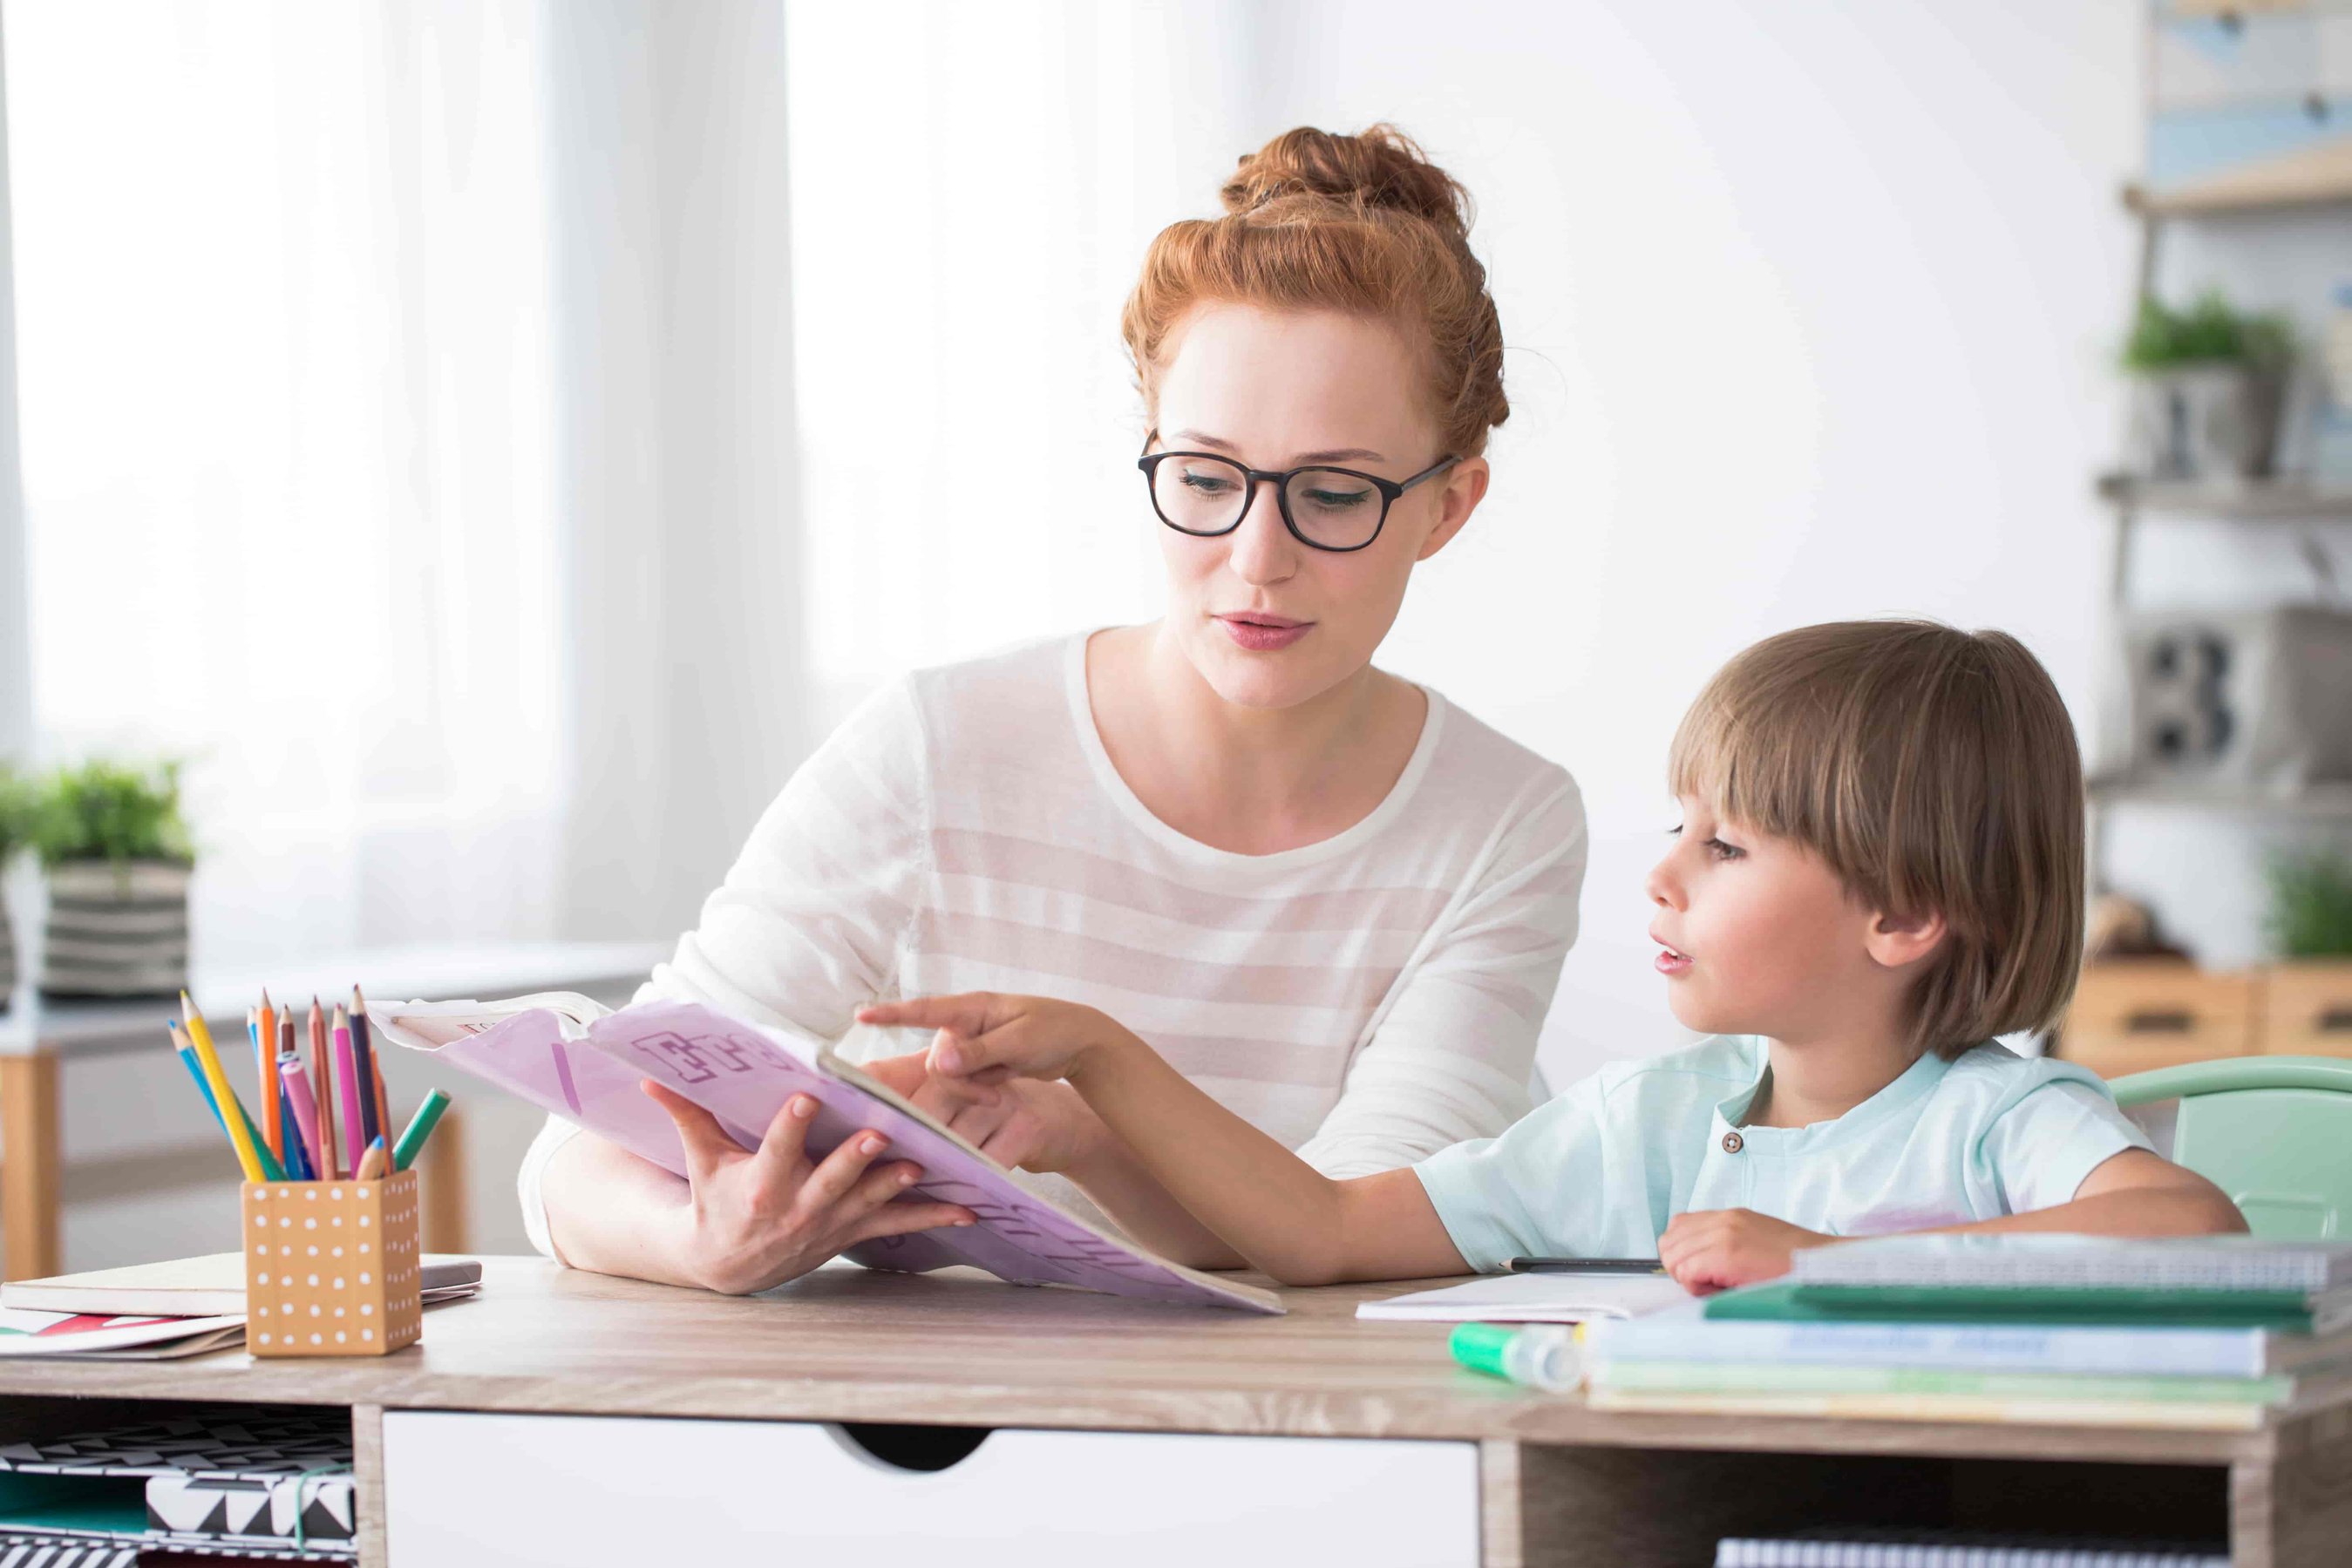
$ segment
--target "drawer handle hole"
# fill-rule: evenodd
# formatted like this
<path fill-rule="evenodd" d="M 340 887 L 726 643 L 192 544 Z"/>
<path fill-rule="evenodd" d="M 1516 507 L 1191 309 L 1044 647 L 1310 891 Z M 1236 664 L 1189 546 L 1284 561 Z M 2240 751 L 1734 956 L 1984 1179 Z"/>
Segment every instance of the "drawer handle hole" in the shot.
<path fill-rule="evenodd" d="M 2184 1010 L 2143 1010 L 2131 1013 L 2126 1019 L 2125 1029 L 2131 1033 L 2163 1033 L 2184 1034 L 2191 1030 L 2193 1020 L 2190 1014 Z"/>
<path fill-rule="evenodd" d="M 2352 1007 L 2331 1007 L 2323 1013 L 2318 1021 L 2318 1030 L 2323 1032 L 2338 1032 L 2352 1031 Z"/>
<path fill-rule="evenodd" d="M 840 1423 L 830 1427 L 838 1441 L 853 1453 L 888 1469 L 917 1473 L 934 1473 L 948 1470 L 970 1457 L 984 1443 L 993 1429 L 981 1427 L 940 1426 L 893 1423 Z"/>

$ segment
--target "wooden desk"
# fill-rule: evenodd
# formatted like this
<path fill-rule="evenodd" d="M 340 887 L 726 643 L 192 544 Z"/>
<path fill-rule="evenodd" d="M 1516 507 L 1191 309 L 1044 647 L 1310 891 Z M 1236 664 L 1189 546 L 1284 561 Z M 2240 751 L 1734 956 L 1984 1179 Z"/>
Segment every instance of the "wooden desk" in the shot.
<path fill-rule="evenodd" d="M 1443 1326 L 1357 1322 L 1353 1306 L 1401 1285 L 1286 1291 L 1287 1318 L 1164 1308 L 1076 1292 L 1015 1290 L 975 1275 L 888 1276 L 835 1265 L 762 1299 L 731 1299 L 564 1270 L 535 1259 L 488 1259 L 482 1297 L 428 1313 L 424 1343 L 383 1360 L 255 1363 L 237 1353 L 162 1365 L 0 1362 L 0 1428 L 73 1418 L 61 1398 L 287 1403 L 352 1407 L 359 1458 L 362 1564 L 409 1568 L 398 1531 L 385 1531 L 401 1471 L 385 1468 L 385 1425 L 415 1410 L 562 1416 L 711 1417 L 764 1423 L 881 1422 L 1051 1430 L 1416 1440 L 1475 1446 L 1475 1540 L 1461 1559 L 1487 1564 L 1705 1563 L 1721 1533 L 1875 1521 L 2159 1537 L 2226 1531 L 2237 1568 L 2342 1563 L 2352 1536 L 2352 1383 L 2250 1434 L 1611 1414 L 1457 1370 L 1446 1356 Z M 615 1506 L 599 1475 L 577 1477 L 577 1507 Z M 1248 1562 L 1246 1518 L 1236 1518 L 1234 1565 Z M 550 1433 L 604 1429 L 550 1419 Z"/>
<path fill-rule="evenodd" d="M 58 1221 L 68 1156 L 60 1130 L 61 1070 L 74 1062 L 142 1052 L 153 1058 L 165 1076 L 177 1074 L 162 1026 L 175 1006 L 153 1000 L 44 1002 L 35 994 L 25 1007 L 0 1019 L 0 1279 L 47 1277 L 63 1270 Z M 540 943 L 380 950 L 288 961 L 263 971 L 200 970 L 191 992 L 211 1023 L 233 1082 L 247 1093 L 253 1073 L 241 1024 L 233 1024 L 267 988 L 282 999 L 319 995 L 330 1005 L 356 983 L 379 999 L 500 998 L 542 990 L 576 990 L 617 1006 L 669 951 L 667 943 Z M 428 1247 L 464 1251 L 468 1244 L 449 1216 L 461 1212 L 466 1195 L 460 1128 L 446 1125 L 427 1150 L 439 1166 L 428 1212 Z M 142 1155 L 100 1180 L 118 1197 L 124 1187 L 167 1186 L 197 1171 L 220 1171 L 223 1144 L 208 1136 L 203 1142 Z M 186 1125 L 201 1134 L 203 1116 L 194 1113 Z"/>

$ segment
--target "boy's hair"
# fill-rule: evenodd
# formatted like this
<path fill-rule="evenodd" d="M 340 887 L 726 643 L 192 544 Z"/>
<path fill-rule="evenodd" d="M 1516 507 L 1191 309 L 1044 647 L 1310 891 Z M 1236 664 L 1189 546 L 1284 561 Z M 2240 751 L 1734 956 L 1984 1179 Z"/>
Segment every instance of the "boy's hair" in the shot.
<path fill-rule="evenodd" d="M 1706 800 L 1725 819 L 1801 843 L 1824 858 L 1851 893 L 1875 909 L 1901 915 L 1940 913 L 1948 934 L 1908 997 L 1912 1049 L 1952 1057 L 1995 1035 L 2052 1026 L 2074 992 L 2084 945 L 2084 786 L 2074 726 L 2048 674 L 2015 638 L 1995 631 L 1970 633 L 1921 620 L 1818 624 L 1773 636 L 1739 653 L 1713 678 L 1684 718 L 1671 748 L 1667 776 L 1674 794 Z"/>

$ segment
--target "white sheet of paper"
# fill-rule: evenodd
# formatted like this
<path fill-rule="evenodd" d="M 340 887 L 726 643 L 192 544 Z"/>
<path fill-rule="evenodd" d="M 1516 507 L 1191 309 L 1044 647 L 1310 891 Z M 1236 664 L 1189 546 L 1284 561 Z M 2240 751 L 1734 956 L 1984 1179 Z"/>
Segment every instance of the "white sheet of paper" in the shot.
<path fill-rule="evenodd" d="M 1538 1273 L 1492 1275 L 1464 1284 L 1359 1304 L 1357 1316 L 1368 1320 L 1440 1322 L 1572 1322 L 1597 1318 L 1631 1318 L 1691 1300 L 1684 1288 L 1664 1275 Z"/>

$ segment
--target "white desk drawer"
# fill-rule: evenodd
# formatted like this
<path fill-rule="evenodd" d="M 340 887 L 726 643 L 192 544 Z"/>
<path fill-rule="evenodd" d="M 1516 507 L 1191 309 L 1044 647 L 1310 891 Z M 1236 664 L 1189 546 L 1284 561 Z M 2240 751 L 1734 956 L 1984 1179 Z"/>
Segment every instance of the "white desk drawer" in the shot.
<path fill-rule="evenodd" d="M 383 1418 L 384 1499 L 391 1568 L 467 1568 L 473 1564 L 624 1564 L 776 1560 L 774 1547 L 845 1548 L 791 1559 L 879 1568 L 952 1563 L 962 1568 L 1043 1568 L 1115 1562 L 1122 1568 L 1247 1568 L 1259 1563 L 1475 1564 L 1478 1555 L 1477 1449 L 1474 1443 L 1000 1430 L 950 1469 L 925 1473 L 882 1463 L 826 1426 L 813 1424 L 389 1411 Z"/>

